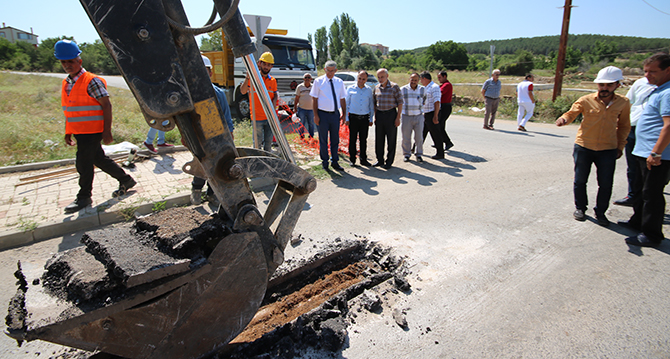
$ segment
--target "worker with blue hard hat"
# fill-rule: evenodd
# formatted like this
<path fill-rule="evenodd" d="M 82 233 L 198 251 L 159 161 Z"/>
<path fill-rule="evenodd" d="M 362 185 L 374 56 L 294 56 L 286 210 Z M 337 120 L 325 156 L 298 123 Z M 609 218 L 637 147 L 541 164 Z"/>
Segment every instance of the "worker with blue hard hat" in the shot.
<path fill-rule="evenodd" d="M 111 132 L 112 118 L 112 107 L 106 87 L 105 80 L 85 70 L 82 66 L 81 51 L 75 42 L 68 40 L 59 40 L 54 47 L 54 54 L 68 75 L 63 81 L 61 92 L 61 103 L 66 119 L 65 132 L 65 144 L 71 146 L 77 145 L 76 162 L 76 168 L 79 175 L 79 183 L 80 189 L 75 200 L 65 207 L 64 213 L 73 213 L 92 205 L 92 188 L 94 173 L 94 166 L 100 169 L 119 181 L 119 189 L 112 193 L 113 197 L 121 196 L 136 184 L 135 180 L 104 153 L 101 143 L 109 144 L 113 142 L 113 137 Z"/>

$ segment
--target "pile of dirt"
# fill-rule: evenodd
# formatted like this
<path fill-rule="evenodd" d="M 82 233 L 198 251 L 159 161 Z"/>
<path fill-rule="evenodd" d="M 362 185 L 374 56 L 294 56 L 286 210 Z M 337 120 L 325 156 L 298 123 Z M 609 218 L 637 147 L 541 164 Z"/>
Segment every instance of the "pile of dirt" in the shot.
<path fill-rule="evenodd" d="M 357 314 L 351 310 L 352 306 L 379 313 L 383 298 L 389 290 L 395 294 L 410 293 L 410 287 L 404 277 L 407 273 L 403 258 L 393 255 L 389 249 L 366 241 L 343 241 L 338 239 L 336 244 L 310 259 L 290 264 L 293 269 L 284 268 L 283 273 L 273 279 L 275 285 L 269 288 L 263 305 L 248 327 L 217 357 L 222 358 L 294 358 L 314 350 L 326 353 L 336 353 L 342 349 L 347 340 L 349 324 L 354 322 Z M 403 313 L 398 313 L 396 322 L 402 327 L 407 326 Z M 381 284 L 387 284 L 381 294 L 376 293 Z M 314 263 L 320 264 L 314 268 Z"/>

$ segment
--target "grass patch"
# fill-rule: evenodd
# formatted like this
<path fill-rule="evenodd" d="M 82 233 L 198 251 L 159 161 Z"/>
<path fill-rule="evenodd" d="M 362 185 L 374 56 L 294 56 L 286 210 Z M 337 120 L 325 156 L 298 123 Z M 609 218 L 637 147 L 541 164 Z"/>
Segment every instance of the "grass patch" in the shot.
<path fill-rule="evenodd" d="M 166 204 L 168 202 L 164 201 L 159 201 L 161 202 L 155 202 L 152 207 L 152 212 L 158 212 L 163 211 L 167 209 Z"/>

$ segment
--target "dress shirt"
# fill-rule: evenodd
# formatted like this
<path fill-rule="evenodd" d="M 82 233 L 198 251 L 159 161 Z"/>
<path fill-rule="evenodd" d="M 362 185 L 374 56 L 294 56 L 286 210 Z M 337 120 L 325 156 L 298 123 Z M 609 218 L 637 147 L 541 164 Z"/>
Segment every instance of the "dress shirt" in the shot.
<path fill-rule="evenodd" d="M 404 105 L 402 109 L 402 112 L 404 115 L 415 116 L 423 114 L 422 106 L 426 98 L 426 90 L 422 85 L 417 85 L 416 89 L 412 89 L 410 84 L 401 87 L 401 92 L 403 97 Z"/>
<path fill-rule="evenodd" d="M 441 93 L 440 103 L 450 104 L 452 102 L 453 92 L 453 86 L 449 81 L 444 82 L 439 86 Z"/>
<path fill-rule="evenodd" d="M 628 99 L 615 93 L 613 99 L 607 107 L 598 97 L 598 92 L 583 96 L 574 103 L 569 111 L 561 116 L 569 123 L 573 122 L 580 113 L 584 115 L 574 143 L 591 150 L 598 151 L 616 149 L 623 150 L 630 131 L 630 103 Z"/>
<path fill-rule="evenodd" d="M 495 81 L 494 82 L 492 78 L 488 78 L 490 79 L 487 79 L 482 87 L 482 90 L 485 90 L 485 97 L 494 98 L 498 98 L 500 97 L 501 85 L 501 80 Z"/>
<path fill-rule="evenodd" d="M 670 116 L 670 80 L 655 89 L 649 96 L 641 116 L 636 127 L 636 141 L 633 155 L 645 158 L 649 156 L 660 136 L 664 124 L 663 117 Z M 667 146 L 662 153 L 662 160 L 670 160 L 670 146 Z"/>
<path fill-rule="evenodd" d="M 402 94 L 398 85 L 394 83 L 387 79 L 385 87 L 380 83 L 375 86 L 374 92 L 374 96 L 375 100 L 376 110 L 381 111 L 387 111 L 395 108 L 403 104 Z"/>
<path fill-rule="evenodd" d="M 630 118 L 631 122 L 631 126 L 636 126 L 637 123 L 643 111 L 646 102 L 648 97 L 651 93 L 656 87 L 656 85 L 649 84 L 648 80 L 644 77 L 636 80 L 627 93 L 626 96 L 631 103 L 631 114 Z"/>
<path fill-rule="evenodd" d="M 104 83 L 99 78 L 95 77 L 88 84 L 87 93 L 92 97 L 96 99 L 103 97 L 108 97 L 109 95 L 107 91 Z M 66 86 L 66 92 L 69 96 L 71 90 L 76 82 L 81 76 L 83 73 L 88 72 L 83 68 L 81 68 L 80 72 L 73 77 L 69 74 L 66 78 L 67 85 Z"/>
<path fill-rule="evenodd" d="M 426 86 L 427 93 L 426 94 L 426 99 L 424 107 L 424 112 L 429 113 L 435 111 L 434 106 L 435 102 L 439 102 L 441 98 L 441 87 L 440 87 L 432 81 Z"/>
<path fill-rule="evenodd" d="M 329 112 L 333 112 L 339 110 L 334 107 L 332 92 L 330 84 L 330 80 L 326 75 L 322 75 L 315 80 L 311 87 L 310 96 L 318 99 L 318 110 Z M 339 104 L 341 99 L 345 99 L 346 95 L 346 91 L 343 82 L 340 78 L 333 76 L 332 81 L 337 97 L 335 102 Z"/>
<path fill-rule="evenodd" d="M 373 123 L 374 109 L 374 104 L 373 89 L 366 85 L 362 89 L 356 84 L 352 84 L 346 90 L 346 94 L 347 114 L 346 121 L 349 121 L 349 114 L 362 115 L 370 115 L 369 121 Z"/>

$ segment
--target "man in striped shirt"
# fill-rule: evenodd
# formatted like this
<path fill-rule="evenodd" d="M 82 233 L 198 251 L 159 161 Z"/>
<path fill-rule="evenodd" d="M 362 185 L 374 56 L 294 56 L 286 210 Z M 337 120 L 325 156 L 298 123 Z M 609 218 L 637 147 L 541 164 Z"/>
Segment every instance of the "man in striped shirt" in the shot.
<path fill-rule="evenodd" d="M 381 166 L 386 169 L 390 169 L 394 160 L 396 148 L 397 134 L 397 128 L 400 124 L 400 119 L 402 111 L 403 103 L 400 87 L 388 79 L 389 75 L 387 69 L 383 68 L 377 71 L 377 77 L 379 81 L 374 90 L 375 108 L 375 146 L 377 161 L 373 166 Z M 384 152 L 385 142 L 388 142 L 388 150 L 386 160 L 384 160 Z"/>
<path fill-rule="evenodd" d="M 426 98 L 425 89 L 423 86 L 419 86 L 419 76 L 417 72 L 410 75 L 410 82 L 401 88 L 404 104 L 402 108 L 401 130 L 402 136 L 402 149 L 405 163 L 410 161 L 410 151 L 412 139 L 412 131 L 414 131 L 414 141 L 416 145 L 416 158 L 417 162 L 423 162 L 422 156 L 423 154 L 423 127 L 424 123 L 422 106 Z"/>
<path fill-rule="evenodd" d="M 441 95 L 440 87 L 432 81 L 432 77 L 430 73 L 425 70 L 421 75 L 421 80 L 422 84 L 426 89 L 426 99 L 424 105 L 424 126 L 427 126 L 437 151 L 436 155 L 431 157 L 434 159 L 444 159 L 444 153 L 445 149 L 442 129 L 439 123 L 439 118 Z"/>

